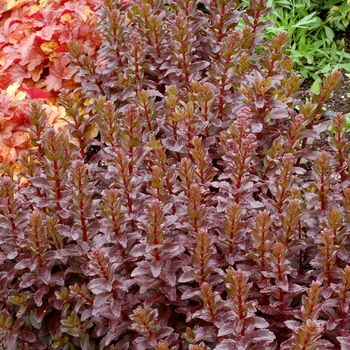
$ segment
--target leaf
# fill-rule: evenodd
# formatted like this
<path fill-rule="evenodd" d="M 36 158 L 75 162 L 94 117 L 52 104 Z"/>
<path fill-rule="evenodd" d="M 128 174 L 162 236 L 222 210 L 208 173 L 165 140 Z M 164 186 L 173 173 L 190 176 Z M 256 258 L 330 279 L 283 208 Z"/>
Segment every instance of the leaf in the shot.
<path fill-rule="evenodd" d="M 294 330 L 299 329 L 301 325 L 301 323 L 295 320 L 288 320 L 284 322 L 289 329 Z"/>
<path fill-rule="evenodd" d="M 269 324 L 264 318 L 260 317 L 256 316 L 258 317 L 254 317 L 254 325 L 255 327 L 260 329 L 263 328 L 268 328 L 269 326 Z"/>
<path fill-rule="evenodd" d="M 169 137 L 162 140 L 162 143 L 166 149 L 167 149 L 174 152 L 180 152 L 184 146 L 182 143 L 176 140 L 172 137 Z"/>
<path fill-rule="evenodd" d="M 168 336 L 174 332 L 174 329 L 170 327 L 166 327 L 162 326 L 164 327 L 160 327 L 156 334 L 157 339 L 161 339 L 164 338 Z"/>
<path fill-rule="evenodd" d="M 320 93 L 320 88 L 321 80 L 315 80 L 310 89 L 315 95 L 319 95 Z"/>
<path fill-rule="evenodd" d="M 269 112 L 268 113 L 268 119 L 280 120 L 283 119 L 289 119 L 289 117 L 290 117 L 287 109 L 283 108 L 274 108 Z"/>
<path fill-rule="evenodd" d="M 88 333 L 84 333 L 81 338 L 80 341 L 80 345 L 82 350 L 94 350 L 95 348 L 95 346 L 90 339 L 90 335 Z"/>
<path fill-rule="evenodd" d="M 160 276 L 162 280 L 163 280 L 171 287 L 175 287 L 176 285 L 176 276 L 174 272 L 163 268 L 163 269 Z"/>
<path fill-rule="evenodd" d="M 207 137 L 202 141 L 203 147 L 208 148 L 212 145 L 215 144 L 216 140 L 216 138 L 212 136 L 211 137 Z"/>
<path fill-rule="evenodd" d="M 214 348 L 214 350 L 239 350 L 238 345 L 236 341 L 231 339 L 225 339 L 221 341 L 219 345 Z"/>
<path fill-rule="evenodd" d="M 190 64 L 188 69 L 190 74 L 196 73 L 202 70 L 210 65 L 210 62 L 206 61 L 198 61 Z"/>
<path fill-rule="evenodd" d="M 48 91 L 53 90 L 57 91 L 61 89 L 63 81 L 63 80 L 67 80 L 71 79 L 73 75 L 73 71 L 70 65 L 71 61 L 67 55 L 62 55 L 54 62 L 53 66 L 50 67 L 49 74 L 45 80 L 46 87 Z"/>
<path fill-rule="evenodd" d="M 32 343 L 36 341 L 36 336 L 31 332 L 26 330 L 24 331 L 19 332 L 19 338 L 27 342 Z"/>
<path fill-rule="evenodd" d="M 260 133 L 263 129 L 263 124 L 261 123 L 251 123 L 251 129 L 252 133 Z"/>
<path fill-rule="evenodd" d="M 163 262 L 161 261 L 153 260 L 151 263 L 151 271 L 154 278 L 157 278 L 160 274 L 162 270 Z"/>
<path fill-rule="evenodd" d="M 0 90 L 6 90 L 9 85 L 13 82 L 13 79 L 11 75 L 9 74 L 5 74 L 2 76 L 0 76 Z"/>
<path fill-rule="evenodd" d="M 134 91 L 134 87 L 132 86 L 130 86 L 123 90 L 123 91 L 120 95 L 120 97 L 119 95 L 120 100 L 124 101 L 125 100 L 128 98 L 134 97 L 136 96 L 136 92 Z"/>
<path fill-rule="evenodd" d="M 14 101 L 24 100 L 25 98 L 25 94 L 22 92 L 18 92 L 18 90 L 20 86 L 20 84 L 16 82 L 14 82 L 6 88 L 6 92 L 7 96 L 11 97 L 11 101 L 16 102 Z"/>
<path fill-rule="evenodd" d="M 110 304 L 110 309 L 114 316 L 118 319 L 120 317 L 121 311 L 121 300 L 119 299 L 117 300 L 112 300 Z"/>
<path fill-rule="evenodd" d="M 257 201 L 252 198 L 249 199 L 249 206 L 250 204 L 251 208 L 256 209 L 260 209 L 265 207 L 265 204 L 263 202 Z"/>
<path fill-rule="evenodd" d="M 160 92 L 158 90 L 150 89 L 146 91 L 148 92 L 147 93 L 148 97 L 157 97 L 164 98 L 164 95 Z"/>
<path fill-rule="evenodd" d="M 265 330 L 257 330 L 250 333 L 249 332 L 249 337 L 252 342 L 255 343 L 262 342 L 266 342 L 270 343 L 274 341 L 275 340 L 275 336 L 271 331 Z"/>
<path fill-rule="evenodd" d="M 18 256 L 18 252 L 14 250 L 10 252 L 7 254 L 7 259 L 10 259 L 11 260 L 17 257 Z"/>
<path fill-rule="evenodd" d="M 26 273 L 25 275 L 24 273 L 20 279 L 20 284 L 19 284 L 21 288 L 28 288 L 32 286 L 38 279 L 37 276 L 31 273 Z"/>
<path fill-rule="evenodd" d="M 326 35 L 326 36 L 329 42 L 331 43 L 334 39 L 335 35 L 333 30 L 330 27 L 326 26 L 324 27 Z"/>
<path fill-rule="evenodd" d="M 6 349 L 9 350 L 16 350 L 17 348 L 18 339 L 18 335 L 16 334 L 7 334 L 6 339 Z"/>
<path fill-rule="evenodd" d="M 34 349 L 38 350 L 42 350 L 47 349 L 47 345 L 41 340 L 36 340 L 32 345 Z"/>
<path fill-rule="evenodd" d="M 335 338 L 339 341 L 339 342 L 341 346 L 341 350 L 346 350 L 350 349 L 350 338 L 348 337 L 343 337 L 339 336 Z"/>
<path fill-rule="evenodd" d="M 12 80 L 12 81 L 16 81 L 19 84 L 21 84 L 24 79 L 27 79 L 31 77 L 30 72 L 27 71 L 24 67 L 19 64 L 12 64 L 7 71 L 7 73 L 11 76 Z"/>
<path fill-rule="evenodd" d="M 185 283 L 193 281 L 194 279 L 195 274 L 193 268 L 189 268 L 189 270 L 187 271 L 184 270 L 184 272 L 179 278 L 179 282 L 181 283 Z M 183 270 L 185 268 L 184 266 Z"/>
<path fill-rule="evenodd" d="M 57 226 L 56 224 L 56 229 L 61 235 L 66 237 L 71 238 L 72 234 L 72 232 L 71 234 L 72 228 L 70 226 L 62 224 L 58 224 Z M 61 255 L 64 256 L 64 251 L 61 251 Z M 66 254 L 69 255 L 70 253 Z"/>
<path fill-rule="evenodd" d="M 29 2 L 29 0 L 4 0 L 4 2 L 5 2 L 7 6 L 7 10 L 11 10 L 12 8 L 12 10 L 17 7 L 23 6 L 25 4 Z"/>
<path fill-rule="evenodd" d="M 235 322 L 229 322 L 220 327 L 218 334 L 219 337 L 222 337 L 233 333 L 236 325 L 235 326 Z"/>
<path fill-rule="evenodd" d="M 198 342 L 203 340 L 210 339 L 215 331 L 215 327 L 211 326 L 206 326 L 202 327 L 199 327 L 195 332 L 195 341 Z"/>
<path fill-rule="evenodd" d="M 27 258 L 20 261 L 15 265 L 15 269 L 20 270 L 22 270 L 28 268 L 31 270 L 29 271 L 34 271 L 37 265 L 36 259 L 32 258 Z"/>
<path fill-rule="evenodd" d="M 42 299 L 44 295 L 48 293 L 49 289 L 48 290 L 48 286 L 45 285 L 36 291 L 34 295 L 34 300 L 36 304 L 38 307 L 42 306 Z"/>
<path fill-rule="evenodd" d="M 323 67 L 320 71 L 320 73 L 321 73 L 325 74 L 330 72 L 332 68 L 330 64 L 329 63 Z"/>
<path fill-rule="evenodd" d="M 316 11 L 305 16 L 295 24 L 293 25 L 297 28 L 304 28 L 308 29 L 310 26 L 312 24 L 317 22 L 316 13 Z"/>
<path fill-rule="evenodd" d="M 47 268 L 43 267 L 38 272 L 39 278 L 47 285 L 49 285 L 51 280 L 51 268 Z"/>
<path fill-rule="evenodd" d="M 150 348 L 150 345 L 152 345 L 152 349 L 153 348 L 156 346 L 156 342 L 154 338 L 150 338 L 150 340 L 149 340 L 146 338 L 142 337 L 138 337 L 133 341 L 133 345 L 134 345 L 136 349 L 141 350 L 145 350 Z M 151 344 L 152 343 L 153 343 L 155 344 Z"/>
<path fill-rule="evenodd" d="M 21 89 L 19 90 L 27 92 L 29 98 L 33 99 L 42 98 L 46 99 L 50 96 L 48 92 L 34 87 L 28 88 L 27 87 L 22 85 L 23 86 L 19 88 Z"/>
<path fill-rule="evenodd" d="M 166 260 L 168 260 L 174 258 L 174 257 L 179 255 L 186 250 L 185 249 L 185 248 L 177 244 L 165 243 L 162 248 L 162 258 Z"/>
<path fill-rule="evenodd" d="M 96 295 L 106 292 L 106 291 L 111 292 L 112 288 L 112 285 L 107 281 L 103 278 L 96 278 L 94 279 L 88 283 L 87 287 Z"/>
<path fill-rule="evenodd" d="M 144 255 L 146 251 L 145 247 L 146 248 L 145 244 L 138 244 L 134 246 L 129 253 L 131 256 L 136 257 L 144 256 Z"/>
<path fill-rule="evenodd" d="M 52 187 L 49 182 L 45 177 L 35 177 L 37 178 L 33 178 L 29 179 L 29 182 L 35 187 L 49 189 L 53 188 Z"/>

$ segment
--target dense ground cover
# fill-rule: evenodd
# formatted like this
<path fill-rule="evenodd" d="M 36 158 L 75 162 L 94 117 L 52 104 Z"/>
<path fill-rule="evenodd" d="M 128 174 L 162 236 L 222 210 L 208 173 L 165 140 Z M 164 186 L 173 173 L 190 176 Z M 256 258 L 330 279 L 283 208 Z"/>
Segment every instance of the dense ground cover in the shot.
<path fill-rule="evenodd" d="M 294 60 L 296 68 L 302 76 L 306 78 L 311 77 L 315 80 L 320 79 L 320 75 L 328 73 L 335 69 L 343 69 L 350 73 L 350 54 L 346 48 L 346 41 L 336 33 L 344 32 L 349 23 L 350 13 L 350 5 L 347 0 L 269 0 L 268 5 L 274 7 L 274 11 L 268 15 L 268 19 L 274 22 L 274 25 L 267 29 L 267 33 L 275 33 L 282 30 L 287 32 L 291 40 L 288 52 Z"/>
<path fill-rule="evenodd" d="M 283 32 L 270 39 L 263 34 L 271 23 L 265 20 L 270 11 L 263 0 L 251 0 L 248 10 L 231 0 L 205 1 L 181 0 L 164 2 L 156 0 L 137 1 L 133 4 L 105 0 L 103 4 L 91 1 L 63 1 L 35 7 L 31 1 L 24 1 L 2 11 L 3 19 L 0 39 L 2 54 L 1 135 L 3 144 L 11 142 L 16 154 L 4 162 L 0 185 L 0 335 L 7 349 L 217 349 L 347 349 L 349 342 L 350 269 L 349 264 L 350 182 L 346 119 L 338 112 L 333 122 L 333 129 L 327 130 L 328 122 L 321 119 L 324 104 L 341 82 L 341 74 L 336 71 L 323 80 L 319 94 L 311 93 L 311 101 L 303 102 L 299 99 L 302 80 L 293 69 L 293 61 L 285 54 L 290 40 Z M 313 144 L 323 134 L 330 149 L 322 152 Z M 36 62 L 29 61 L 28 52 L 36 53 Z"/>

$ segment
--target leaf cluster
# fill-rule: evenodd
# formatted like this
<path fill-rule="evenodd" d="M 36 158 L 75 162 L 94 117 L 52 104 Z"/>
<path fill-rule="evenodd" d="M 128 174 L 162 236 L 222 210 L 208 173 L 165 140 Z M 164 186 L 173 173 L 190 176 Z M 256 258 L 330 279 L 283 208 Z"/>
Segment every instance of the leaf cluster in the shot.
<path fill-rule="evenodd" d="M 349 1 L 345 0 L 318 0 L 317 3 L 320 9 L 324 11 L 327 11 L 327 15 L 326 22 L 330 24 L 334 28 L 338 30 L 345 31 L 349 24 L 350 16 L 350 5 Z"/>
<path fill-rule="evenodd" d="M 277 0 L 269 0 L 268 5 L 274 7 L 274 11 L 266 17 L 274 23 L 274 27 L 268 28 L 267 33 L 271 34 L 282 30 L 286 32 L 291 40 L 291 44 L 289 53 L 295 62 L 296 68 L 305 79 L 310 76 L 315 80 L 320 80 L 320 76 L 328 73 L 335 69 L 343 69 L 348 72 L 350 71 L 350 66 L 348 62 L 350 54 L 346 52 L 344 39 L 339 43 L 334 42 L 335 34 L 334 30 L 345 30 L 345 26 L 339 23 L 343 20 L 340 17 L 344 16 L 346 22 L 347 14 L 343 11 L 347 12 L 349 7 L 348 1 L 323 1 Z M 330 3 L 343 3 L 339 9 L 337 6 L 332 7 Z M 326 19 L 323 18 L 324 11 L 329 11 Z"/>

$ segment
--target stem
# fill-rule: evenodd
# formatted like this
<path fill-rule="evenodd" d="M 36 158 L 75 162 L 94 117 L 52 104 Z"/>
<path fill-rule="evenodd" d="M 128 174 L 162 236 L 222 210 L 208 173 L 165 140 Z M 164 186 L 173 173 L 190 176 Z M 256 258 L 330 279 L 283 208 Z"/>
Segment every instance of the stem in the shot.
<path fill-rule="evenodd" d="M 81 198 L 79 201 L 79 207 L 81 224 L 83 235 L 82 237 L 84 242 L 87 242 L 88 240 L 87 228 L 86 224 L 86 220 L 84 210 L 84 202 L 83 197 L 84 199 L 84 194 L 82 188 L 82 184 L 81 179 L 79 176 L 78 184 L 79 198 Z"/>
<path fill-rule="evenodd" d="M 302 274 L 303 272 L 303 250 L 301 249 L 299 253 L 299 274 Z M 298 223 L 299 238 L 300 242 L 302 239 L 302 232 L 300 219 Z"/>
<path fill-rule="evenodd" d="M 38 232 L 38 226 L 36 226 L 33 228 L 35 240 L 35 245 L 36 251 L 38 255 L 38 259 L 39 267 L 41 268 L 43 267 L 43 263 L 41 254 L 40 249 L 40 244 Z"/>
<path fill-rule="evenodd" d="M 324 103 L 325 98 L 323 96 L 319 101 L 315 110 L 315 115 L 321 111 L 323 103 Z M 308 138 L 306 137 L 305 137 L 302 142 L 300 149 L 304 150 L 307 143 Z M 314 117 L 310 122 L 307 127 L 308 129 L 312 129 L 312 128 L 314 124 Z M 299 157 L 296 161 L 295 166 L 299 166 L 301 161 L 302 157 Z"/>
<path fill-rule="evenodd" d="M 279 310 L 279 318 L 281 323 L 284 322 L 284 295 L 282 289 L 279 289 L 279 303 L 280 301 Z"/>
<path fill-rule="evenodd" d="M 60 210 L 61 208 L 59 201 L 62 197 L 61 191 L 60 189 L 61 183 L 60 185 L 59 174 L 59 169 L 58 164 L 56 160 L 55 159 L 53 163 L 54 166 L 54 170 L 56 179 L 55 182 L 56 200 L 56 210 Z"/>
<path fill-rule="evenodd" d="M 279 289 L 279 318 L 281 323 L 284 322 L 284 309 L 285 311 L 284 304 L 284 294 L 282 289 L 280 287 Z M 281 258 L 279 254 L 277 257 L 278 279 L 279 280 L 277 281 L 282 282 L 283 277 L 282 275 L 281 262 Z"/>

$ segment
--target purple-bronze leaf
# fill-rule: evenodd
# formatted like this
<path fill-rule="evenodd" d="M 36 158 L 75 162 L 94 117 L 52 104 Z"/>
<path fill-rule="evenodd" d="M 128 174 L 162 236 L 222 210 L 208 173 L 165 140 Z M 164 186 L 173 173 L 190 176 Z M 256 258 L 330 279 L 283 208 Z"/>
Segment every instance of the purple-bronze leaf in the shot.
<path fill-rule="evenodd" d="M 167 138 L 162 140 L 162 143 L 166 149 L 167 149 L 174 152 L 180 152 L 184 146 L 184 144 L 183 143 L 172 138 Z"/>
<path fill-rule="evenodd" d="M 163 262 L 161 261 L 153 260 L 150 265 L 151 271 L 154 278 L 157 278 L 160 274 L 162 270 Z"/>
<path fill-rule="evenodd" d="M 267 330 L 255 330 L 249 334 L 250 340 L 254 343 L 262 342 L 271 343 L 275 340 L 275 336 L 271 331 Z"/>
<path fill-rule="evenodd" d="M 19 332 L 19 338 L 29 343 L 31 343 L 35 342 L 36 338 L 34 334 L 32 332 L 28 331 L 23 331 Z"/>

